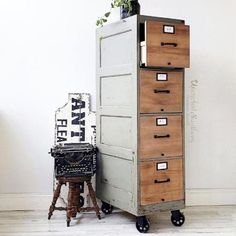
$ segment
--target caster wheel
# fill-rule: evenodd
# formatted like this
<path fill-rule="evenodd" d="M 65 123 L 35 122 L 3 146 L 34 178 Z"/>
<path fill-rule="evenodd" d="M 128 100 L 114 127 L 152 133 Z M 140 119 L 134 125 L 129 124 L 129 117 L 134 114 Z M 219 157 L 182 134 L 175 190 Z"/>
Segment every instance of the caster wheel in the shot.
<path fill-rule="evenodd" d="M 79 201 L 80 202 L 79 205 L 80 203 L 79 207 L 83 207 L 84 205 L 84 197 L 82 196 L 80 196 Z"/>
<path fill-rule="evenodd" d="M 182 213 L 178 210 L 176 211 L 172 211 L 171 214 L 171 221 L 173 225 L 179 227 L 183 225 L 185 221 L 185 218 L 183 213 Z"/>
<path fill-rule="evenodd" d="M 150 227 L 150 225 L 149 220 L 145 217 L 147 216 L 139 216 L 141 217 L 137 217 L 136 222 L 136 226 L 137 230 L 141 233 L 147 233 Z"/>
<path fill-rule="evenodd" d="M 113 206 L 107 203 L 103 202 L 102 203 L 101 209 L 103 213 L 107 215 L 107 214 L 111 214 L 113 210 Z"/>
<path fill-rule="evenodd" d="M 70 221 L 67 221 L 67 227 L 70 227 Z"/>

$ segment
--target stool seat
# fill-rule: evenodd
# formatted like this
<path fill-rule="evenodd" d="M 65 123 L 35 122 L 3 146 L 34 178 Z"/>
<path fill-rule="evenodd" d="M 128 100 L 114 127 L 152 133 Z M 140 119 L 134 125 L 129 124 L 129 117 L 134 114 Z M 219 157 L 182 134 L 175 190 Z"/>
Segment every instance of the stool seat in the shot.
<path fill-rule="evenodd" d="M 65 210 L 67 213 L 67 227 L 69 227 L 70 226 L 71 218 L 75 218 L 78 212 L 82 212 L 94 210 L 98 219 L 101 219 L 99 208 L 97 204 L 95 193 L 91 183 L 91 176 L 81 176 L 79 177 L 57 177 L 57 186 L 55 190 L 53 195 L 53 199 L 49 209 L 48 217 L 49 221 L 50 219 L 53 214 L 54 210 L 58 210 L 61 211 Z M 80 185 L 78 184 L 84 183 L 85 181 L 88 187 L 89 193 L 89 194 L 93 203 L 93 207 L 81 207 L 80 202 Z M 67 207 L 56 207 L 56 202 L 60 195 L 62 185 L 68 183 L 69 183 L 68 200 Z"/>

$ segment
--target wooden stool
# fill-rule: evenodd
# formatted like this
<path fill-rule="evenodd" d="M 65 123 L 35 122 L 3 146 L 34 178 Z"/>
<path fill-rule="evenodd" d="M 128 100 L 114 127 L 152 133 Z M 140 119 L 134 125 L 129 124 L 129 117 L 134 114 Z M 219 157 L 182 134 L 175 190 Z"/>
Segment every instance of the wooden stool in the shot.
<path fill-rule="evenodd" d="M 58 210 L 60 211 L 65 210 L 67 213 L 67 227 L 71 226 L 70 225 L 71 218 L 75 218 L 77 214 L 77 212 L 83 212 L 93 210 L 95 211 L 98 218 L 99 219 L 101 219 L 99 208 L 97 204 L 95 193 L 92 186 L 91 181 L 91 177 L 87 177 L 86 176 L 82 177 L 58 177 L 57 179 L 58 181 L 56 189 L 54 192 L 53 199 L 52 203 L 49 209 L 48 217 L 49 221 L 50 219 L 53 214 L 54 210 Z M 94 207 L 81 207 L 80 204 L 80 188 L 79 184 L 85 182 L 86 182 L 88 187 L 89 193 L 90 196 Z M 56 207 L 56 203 L 58 198 L 59 198 L 61 189 L 61 185 L 68 183 L 69 183 L 68 200 L 68 202 L 67 207 Z"/>

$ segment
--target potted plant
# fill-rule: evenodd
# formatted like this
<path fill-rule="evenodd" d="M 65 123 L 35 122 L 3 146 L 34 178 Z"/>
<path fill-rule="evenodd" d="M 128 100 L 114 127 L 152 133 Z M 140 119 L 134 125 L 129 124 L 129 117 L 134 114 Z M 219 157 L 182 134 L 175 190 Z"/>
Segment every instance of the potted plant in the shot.
<path fill-rule="evenodd" d="M 140 14 L 140 6 L 138 2 L 138 0 L 112 0 L 111 3 L 111 7 L 110 11 L 104 14 L 105 15 L 101 17 L 97 20 L 96 25 L 99 26 L 103 26 L 103 24 L 107 22 L 107 18 L 110 16 L 112 8 L 120 7 L 120 18 L 123 19 L 133 15 Z"/>

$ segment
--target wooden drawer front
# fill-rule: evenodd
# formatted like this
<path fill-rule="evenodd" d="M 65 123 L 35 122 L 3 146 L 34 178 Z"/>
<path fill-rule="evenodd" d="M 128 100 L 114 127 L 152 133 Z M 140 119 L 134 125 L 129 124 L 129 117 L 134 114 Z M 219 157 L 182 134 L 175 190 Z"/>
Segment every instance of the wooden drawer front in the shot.
<path fill-rule="evenodd" d="M 183 94 L 183 72 L 174 72 L 154 71 L 140 70 L 140 112 L 143 113 L 169 112 L 182 112 Z"/>
<path fill-rule="evenodd" d="M 140 174 L 141 194 L 141 205 L 157 204 L 158 203 L 172 201 L 181 200 L 184 198 L 183 169 L 183 164 L 182 159 L 175 159 L 177 160 L 159 161 L 161 162 L 154 161 L 146 162 L 142 162 L 140 165 L 141 170 Z"/>
<path fill-rule="evenodd" d="M 182 24 L 173 24 L 154 21 L 147 21 L 146 24 L 146 66 L 155 67 L 159 66 L 167 67 L 188 68 L 190 63 L 189 62 L 189 26 Z M 164 33 L 164 29 L 169 29 L 165 27 L 171 27 L 173 33 Z"/>
<path fill-rule="evenodd" d="M 171 157 L 182 156 L 183 152 L 182 151 L 182 116 L 148 116 L 140 118 L 140 155 L 141 159 L 153 158 L 162 157 Z"/>

